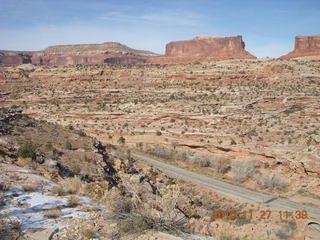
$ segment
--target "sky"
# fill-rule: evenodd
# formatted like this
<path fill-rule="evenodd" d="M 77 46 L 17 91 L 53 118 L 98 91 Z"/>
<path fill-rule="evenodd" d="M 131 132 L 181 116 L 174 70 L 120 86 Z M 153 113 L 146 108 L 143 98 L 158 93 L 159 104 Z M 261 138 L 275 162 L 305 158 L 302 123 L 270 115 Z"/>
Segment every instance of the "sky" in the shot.
<path fill-rule="evenodd" d="M 119 42 L 133 48 L 152 51 L 158 53 L 163 54 L 165 50 L 165 44 L 172 41 L 191 39 L 196 36 L 231 36 L 242 35 L 248 51 L 258 57 L 279 57 L 294 49 L 294 37 L 298 35 L 320 35 L 320 0 L 147 0 L 0 0 L 0 50 L 41 50 L 51 45 L 88 43 Z"/>

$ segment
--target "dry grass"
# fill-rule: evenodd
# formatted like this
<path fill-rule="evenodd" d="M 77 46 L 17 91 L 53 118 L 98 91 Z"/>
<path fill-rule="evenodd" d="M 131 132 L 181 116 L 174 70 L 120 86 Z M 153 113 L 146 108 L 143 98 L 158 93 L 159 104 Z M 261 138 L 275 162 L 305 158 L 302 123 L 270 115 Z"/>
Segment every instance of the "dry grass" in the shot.
<path fill-rule="evenodd" d="M 1 208 L 4 204 L 4 196 L 6 196 L 2 193 L 0 193 L 0 210 Z"/>
<path fill-rule="evenodd" d="M 36 181 L 36 182 L 28 184 L 22 185 L 22 187 L 23 191 L 28 192 L 33 192 L 41 190 L 43 188 L 44 184 L 42 181 Z"/>
<path fill-rule="evenodd" d="M 27 158 L 19 157 L 17 162 L 15 163 L 19 166 L 22 167 L 26 167 L 30 166 L 33 162 L 32 158 Z"/>
<path fill-rule="evenodd" d="M 58 196 L 63 196 L 65 193 L 64 189 L 59 185 L 55 186 L 51 188 L 51 193 L 52 193 Z"/>
<path fill-rule="evenodd" d="M 62 184 L 65 192 L 69 194 L 75 194 L 80 192 L 82 184 L 81 181 L 80 177 L 76 176 L 72 178 L 66 178 Z"/>
<path fill-rule="evenodd" d="M 48 218 L 52 218 L 54 219 L 59 217 L 63 215 L 63 213 L 61 209 L 56 207 L 49 209 L 44 211 L 44 216 Z"/>
<path fill-rule="evenodd" d="M 104 182 L 96 182 L 88 183 L 84 184 L 84 185 L 81 190 L 84 194 L 90 196 L 90 198 L 91 198 L 96 201 L 104 201 L 106 198 L 108 194 L 108 182 L 102 181 Z"/>
<path fill-rule="evenodd" d="M 89 227 L 85 227 L 83 228 L 82 228 L 81 232 L 81 236 L 85 237 L 85 239 L 94 239 L 96 236 L 96 231 L 93 229 Z"/>
<path fill-rule="evenodd" d="M 79 197 L 73 195 L 71 196 L 70 197 L 68 201 L 68 207 L 74 207 L 78 206 L 80 200 Z"/>

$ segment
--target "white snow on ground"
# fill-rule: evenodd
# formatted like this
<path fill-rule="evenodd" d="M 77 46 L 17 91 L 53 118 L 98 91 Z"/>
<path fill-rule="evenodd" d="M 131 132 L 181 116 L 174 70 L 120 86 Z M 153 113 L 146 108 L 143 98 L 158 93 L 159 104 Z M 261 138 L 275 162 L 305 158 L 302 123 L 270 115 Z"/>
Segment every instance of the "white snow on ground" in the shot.
<path fill-rule="evenodd" d="M 14 192 L 8 192 L 7 196 L 16 196 L 12 198 L 7 198 L 7 203 L 3 210 L 0 211 L 0 215 L 8 215 L 7 219 L 18 221 L 21 223 L 21 229 L 25 231 L 32 228 L 62 228 L 66 226 L 59 222 L 60 218 L 88 218 L 88 213 L 79 211 L 79 209 L 67 207 L 68 199 L 53 196 L 49 196 L 39 192 L 24 192 L 15 188 Z M 48 209 L 55 208 L 55 207 L 60 208 L 63 213 L 59 218 L 55 219 L 51 219 L 44 217 L 43 211 Z M 85 205 L 90 203 L 89 199 L 85 198 L 78 203 Z M 26 208 L 19 206 L 25 204 L 31 205 Z"/>
<path fill-rule="evenodd" d="M 206 237 L 194 235 L 188 235 L 189 238 L 196 240 L 217 240 L 215 238 L 211 237 Z"/>

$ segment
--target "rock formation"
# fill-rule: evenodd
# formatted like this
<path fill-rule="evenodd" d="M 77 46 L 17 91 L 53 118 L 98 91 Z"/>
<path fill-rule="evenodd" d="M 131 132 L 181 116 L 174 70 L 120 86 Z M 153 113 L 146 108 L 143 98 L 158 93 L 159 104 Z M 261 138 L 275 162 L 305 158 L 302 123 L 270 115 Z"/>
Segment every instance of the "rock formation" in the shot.
<path fill-rule="evenodd" d="M 22 64 L 31 63 L 31 53 L 29 52 L 10 51 L 0 51 L 0 65 L 18 65 Z"/>
<path fill-rule="evenodd" d="M 79 64 L 101 64 L 105 63 L 114 64 L 130 64 L 145 63 L 149 57 L 157 56 L 157 54 L 151 52 L 133 49 L 119 43 L 110 42 L 99 44 L 89 44 L 69 45 L 51 46 L 42 51 L 32 52 L 0 51 L 0 65 L 19 65 L 25 63 L 31 63 L 37 65 L 56 65 Z"/>
<path fill-rule="evenodd" d="M 288 54 L 281 57 L 279 58 L 291 58 L 309 56 L 319 56 L 320 54 L 320 35 L 315 35 L 311 36 L 296 36 L 295 41 L 295 46 L 293 51 L 288 53 Z"/>
<path fill-rule="evenodd" d="M 252 59 L 256 58 L 245 50 L 245 45 L 242 39 L 242 36 L 226 37 L 211 37 L 206 36 L 202 37 L 196 37 L 191 40 L 172 42 L 166 45 L 166 52 L 164 56 L 155 57 L 148 60 L 149 63 L 181 63 L 198 62 L 214 60 L 227 59 Z"/>

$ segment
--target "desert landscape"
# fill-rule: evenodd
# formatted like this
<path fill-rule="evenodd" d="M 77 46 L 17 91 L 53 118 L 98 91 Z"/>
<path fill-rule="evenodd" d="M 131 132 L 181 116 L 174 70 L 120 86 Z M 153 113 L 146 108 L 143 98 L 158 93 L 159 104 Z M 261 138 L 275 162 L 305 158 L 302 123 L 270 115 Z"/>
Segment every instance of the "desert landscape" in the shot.
<path fill-rule="evenodd" d="M 0 239 L 212 239 L 216 240 L 257 239 L 319 239 L 320 199 L 320 36 L 296 36 L 295 50 L 280 58 L 258 58 L 247 52 L 241 36 L 229 37 L 204 37 L 167 43 L 165 55 L 159 55 L 148 51 L 136 50 L 119 43 L 113 43 L 54 46 L 38 52 L 0 51 L 0 204 Z"/>

